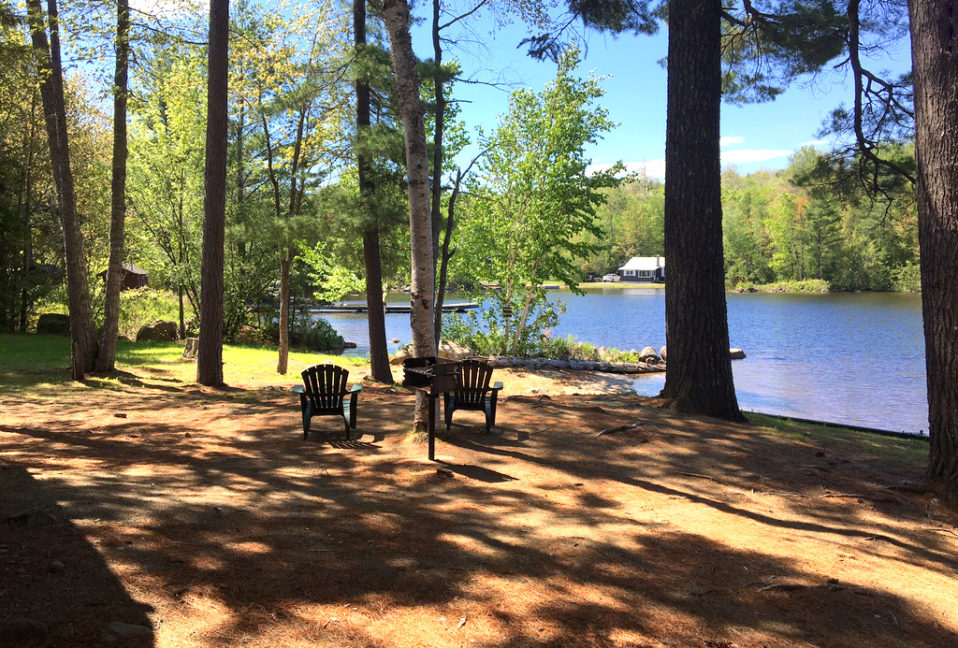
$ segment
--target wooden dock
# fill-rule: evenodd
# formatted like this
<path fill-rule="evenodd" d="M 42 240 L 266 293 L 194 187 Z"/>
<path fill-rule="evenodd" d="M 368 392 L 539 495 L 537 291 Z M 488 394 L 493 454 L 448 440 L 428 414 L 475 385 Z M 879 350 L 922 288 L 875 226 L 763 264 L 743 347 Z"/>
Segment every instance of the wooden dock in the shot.
<path fill-rule="evenodd" d="M 365 304 L 350 304 L 338 303 L 311 308 L 309 312 L 316 313 L 366 313 L 368 309 Z M 444 304 L 441 311 L 445 312 L 464 313 L 470 310 L 479 308 L 479 303 L 475 302 L 462 302 L 464 303 Z M 385 313 L 411 313 L 411 305 L 407 304 L 387 304 L 385 307 Z"/>

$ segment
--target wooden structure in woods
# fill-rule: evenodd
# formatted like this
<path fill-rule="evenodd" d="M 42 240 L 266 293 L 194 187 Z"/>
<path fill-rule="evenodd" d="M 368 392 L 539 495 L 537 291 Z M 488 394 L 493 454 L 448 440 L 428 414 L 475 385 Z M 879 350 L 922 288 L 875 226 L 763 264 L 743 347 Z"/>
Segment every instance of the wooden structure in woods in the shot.
<path fill-rule="evenodd" d="M 148 272 L 132 263 L 128 262 L 122 264 L 121 290 L 144 288 L 148 286 Z M 103 270 L 98 276 L 105 281 L 106 279 L 107 271 Z"/>

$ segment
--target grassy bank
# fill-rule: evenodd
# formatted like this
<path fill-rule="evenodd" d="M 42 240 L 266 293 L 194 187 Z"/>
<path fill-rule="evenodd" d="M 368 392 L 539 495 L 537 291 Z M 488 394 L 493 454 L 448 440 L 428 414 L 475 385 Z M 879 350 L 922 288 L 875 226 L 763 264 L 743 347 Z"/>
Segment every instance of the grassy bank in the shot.
<path fill-rule="evenodd" d="M 0 334 L 0 394 L 37 386 L 69 383 L 70 346 L 68 338 L 57 336 Z M 284 377 L 276 372 L 277 352 L 276 348 L 223 345 L 224 379 L 227 385 L 236 384 L 257 387 L 298 383 L 299 373 L 308 366 L 327 361 L 346 366 L 364 366 L 369 363 L 364 358 L 348 357 L 296 351 L 290 353 L 287 373 Z M 86 382 L 90 386 L 115 386 L 128 377 L 130 369 L 146 369 L 170 382 L 191 383 L 195 380 L 195 361 L 182 358 L 183 343 L 145 342 L 136 343 L 119 339 L 117 350 L 116 372 L 107 376 L 90 376 Z"/>

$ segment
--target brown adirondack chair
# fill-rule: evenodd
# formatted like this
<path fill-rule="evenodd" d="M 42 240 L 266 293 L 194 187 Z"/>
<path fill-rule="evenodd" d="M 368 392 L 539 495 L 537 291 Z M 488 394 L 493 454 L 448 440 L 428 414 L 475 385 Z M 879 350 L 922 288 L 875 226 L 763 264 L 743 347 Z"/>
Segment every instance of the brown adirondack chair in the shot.
<path fill-rule="evenodd" d="M 347 391 L 348 370 L 331 364 L 322 364 L 310 367 L 302 372 L 304 384 L 294 386 L 294 392 L 299 394 L 302 412 L 303 430 L 303 439 L 308 438 L 311 418 L 315 416 L 340 415 L 344 420 L 346 438 L 349 439 L 350 429 L 356 428 L 357 397 L 362 385 L 355 385 Z"/>
<path fill-rule="evenodd" d="M 486 423 L 486 433 L 490 432 L 495 423 L 498 393 L 502 388 L 502 382 L 496 382 L 490 388 L 490 380 L 494 369 L 484 360 L 470 358 L 460 362 L 461 371 L 458 376 L 455 391 L 444 394 L 444 413 L 447 432 L 451 427 L 453 412 L 459 410 L 484 411 Z"/>

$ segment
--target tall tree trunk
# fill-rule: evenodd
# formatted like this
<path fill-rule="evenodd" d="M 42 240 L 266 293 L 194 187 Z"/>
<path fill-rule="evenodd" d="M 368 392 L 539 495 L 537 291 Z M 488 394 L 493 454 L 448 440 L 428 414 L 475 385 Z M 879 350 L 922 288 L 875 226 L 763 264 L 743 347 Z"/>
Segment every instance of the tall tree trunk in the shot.
<path fill-rule="evenodd" d="M 371 375 L 373 379 L 387 384 L 394 382 L 390 368 L 386 340 L 379 224 L 374 214 L 369 213 L 369 202 L 373 188 L 372 184 L 368 144 L 361 141 L 357 147 L 357 158 L 359 193 L 364 225 L 363 249 L 366 283 L 366 296 L 370 354 Z M 370 90 L 368 80 L 363 77 L 356 80 L 356 119 L 358 139 L 363 140 L 370 126 Z M 353 0 L 354 40 L 357 56 L 363 56 L 366 43 L 366 0 Z"/>
<path fill-rule="evenodd" d="M 958 2 L 954 0 L 909 0 L 913 63 L 916 134 L 917 187 L 921 278 L 929 415 L 930 451 L 928 473 L 930 479 L 941 486 L 952 500 L 958 501 L 958 280 L 958 132 Z"/>
<path fill-rule="evenodd" d="M 200 315 L 200 332 L 197 360 L 197 383 L 210 386 L 223 385 L 222 350 L 223 324 L 225 219 L 228 123 L 228 54 L 229 0 L 210 0 L 208 98 L 202 267 Z"/>
<path fill-rule="evenodd" d="M 442 69 L 442 44 L 440 30 L 441 0 L 432 0 L 432 39 L 434 55 L 434 68 L 433 77 L 435 104 L 431 196 L 431 218 L 433 245 L 434 277 L 439 260 L 439 238 L 442 218 L 441 207 L 443 162 L 444 151 L 443 147 L 444 123 L 446 102 Z M 434 336 L 437 343 L 441 340 L 442 308 L 436 308 L 434 314 Z M 435 299 L 438 303 L 443 300 L 438 294 L 444 287 L 438 283 Z"/>
<path fill-rule="evenodd" d="M 21 191 L 22 199 L 19 203 L 26 236 L 24 243 L 22 262 L 23 277 L 27 277 L 32 268 L 33 263 L 32 216 L 33 205 L 34 147 L 35 128 L 36 102 L 37 96 L 35 91 L 31 96 L 30 119 L 24 130 L 24 150 L 26 157 Z M 30 299 L 26 282 L 24 282 L 20 295 L 18 332 L 23 334 L 27 333 L 27 325 Z"/>
<path fill-rule="evenodd" d="M 75 380 L 82 380 L 85 374 L 93 370 L 97 352 L 96 330 L 93 323 L 82 231 L 79 226 L 73 176 L 71 170 L 61 62 L 57 6 L 55 0 L 48 0 L 48 13 L 50 33 L 49 44 L 46 35 L 45 17 L 39 0 L 28 0 L 28 7 L 33 47 L 38 55 L 41 71 L 41 96 L 45 114 L 51 161 L 56 185 L 66 263 L 71 342 L 71 377 Z"/>
<path fill-rule="evenodd" d="M 720 29 L 722 0 L 669 0 L 669 13 L 665 209 L 666 315 L 668 357 L 666 383 L 661 396 L 671 399 L 675 410 L 743 421 L 736 399 L 731 366 L 724 281 L 719 153 L 721 85 Z"/>
<path fill-rule="evenodd" d="M 434 334 L 437 341 L 441 340 L 442 320 L 442 309 L 446 292 L 448 272 L 448 265 L 455 251 L 450 249 L 451 240 L 455 224 L 455 206 L 460 190 L 463 173 L 460 168 L 457 172 L 456 180 L 450 198 L 447 213 L 447 219 L 442 242 L 439 252 L 439 272 L 437 280 L 434 325 Z"/>
<path fill-rule="evenodd" d="M 435 281 L 434 276 L 433 247 L 429 192 L 429 170 L 422 107 L 419 96 L 419 83 L 409 30 L 410 13 L 406 0 L 385 0 L 383 4 L 383 18 L 387 27 L 397 88 L 397 95 L 404 133 L 409 202 L 411 245 L 411 320 L 413 355 L 418 356 L 436 356 L 436 343 L 433 326 Z M 416 429 L 423 429 L 429 411 L 424 398 L 417 398 L 416 419 Z"/>
<path fill-rule="evenodd" d="M 178 296 L 178 306 L 179 328 L 179 336 L 182 340 L 186 338 L 184 305 L 184 290 L 182 284 L 178 284 L 177 288 Z"/>
<path fill-rule="evenodd" d="M 280 249 L 280 265 L 281 274 L 280 283 L 280 308 L 278 328 L 279 338 L 277 373 L 285 374 L 288 368 L 290 304 L 290 268 L 292 264 L 293 256 L 292 250 L 285 246 Z"/>
<path fill-rule="evenodd" d="M 389 384 L 393 382 L 386 343 L 385 314 L 383 299 L 383 284 L 382 279 L 379 228 L 374 226 L 368 226 L 363 236 L 363 249 L 366 274 L 366 297 L 369 334 L 371 375 L 374 380 Z"/>
<path fill-rule="evenodd" d="M 114 125 L 111 198 L 110 252 L 106 278 L 104 320 L 96 366 L 97 372 L 108 372 L 114 370 L 118 329 L 120 292 L 123 268 L 125 216 L 126 212 L 127 121 L 127 105 L 129 38 L 130 25 L 128 0 L 117 0 L 117 33 L 114 87 Z"/>

